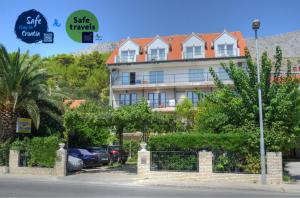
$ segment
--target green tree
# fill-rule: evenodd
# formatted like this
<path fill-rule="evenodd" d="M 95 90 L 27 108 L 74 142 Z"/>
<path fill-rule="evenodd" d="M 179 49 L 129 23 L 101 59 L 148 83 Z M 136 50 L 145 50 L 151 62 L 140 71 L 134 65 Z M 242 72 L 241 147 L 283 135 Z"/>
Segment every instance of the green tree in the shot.
<path fill-rule="evenodd" d="M 181 102 L 176 105 L 176 114 L 180 120 L 181 121 L 184 123 L 186 130 L 187 131 L 191 129 L 193 125 L 195 110 L 193 107 L 193 104 L 191 100 L 187 98 L 181 101 Z"/>
<path fill-rule="evenodd" d="M 22 55 L 19 50 L 16 52 L 9 54 L 3 45 L 0 45 L 0 123 L 2 131 L 0 131 L 0 142 L 3 142 L 9 138 L 14 136 L 16 127 L 16 120 L 17 116 L 30 116 L 36 128 L 38 128 L 40 124 L 40 116 L 42 112 L 52 117 L 57 116 L 53 108 L 58 109 L 61 107 L 58 101 L 49 96 L 49 93 L 47 83 L 49 76 L 45 70 L 39 67 L 40 62 L 38 56 L 29 57 L 28 52 Z M 52 90 L 52 96 L 56 95 Z"/>
<path fill-rule="evenodd" d="M 261 84 L 257 85 L 256 66 L 248 52 L 247 54 L 247 64 L 248 66 L 246 70 L 237 66 L 232 61 L 229 65 L 221 64 L 234 83 L 234 87 L 225 86 L 219 79 L 214 70 L 210 68 L 211 75 L 212 75 L 219 90 L 206 97 L 207 101 L 200 104 L 197 116 L 197 127 L 215 132 L 225 132 L 232 129 L 236 131 L 243 126 L 243 130 L 247 130 L 245 126 L 249 126 L 249 132 L 252 131 L 255 135 L 257 143 L 259 135 L 257 128 L 259 122 L 258 111 L 257 88 L 261 85 L 263 96 L 263 108 L 266 142 L 267 149 L 272 150 L 286 150 L 295 146 L 299 138 L 300 114 L 300 94 L 298 88 L 298 79 L 291 77 L 286 77 L 290 74 L 281 72 L 282 63 L 282 51 L 277 47 L 274 64 L 264 52 L 261 59 Z M 272 68 L 274 68 L 274 76 L 272 73 Z M 256 129 L 253 129 L 253 124 Z"/>

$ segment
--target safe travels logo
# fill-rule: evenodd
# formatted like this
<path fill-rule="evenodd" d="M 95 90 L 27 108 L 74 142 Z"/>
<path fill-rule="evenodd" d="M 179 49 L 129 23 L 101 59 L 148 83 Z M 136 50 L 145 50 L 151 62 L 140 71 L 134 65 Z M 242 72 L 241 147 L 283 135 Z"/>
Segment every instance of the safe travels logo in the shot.
<path fill-rule="evenodd" d="M 95 15 L 89 11 L 85 10 L 80 10 L 73 12 L 68 18 L 66 24 L 66 31 L 69 37 L 73 40 L 77 42 L 84 43 L 93 43 L 94 41 L 94 32 L 98 32 L 99 26 L 98 21 Z"/>
<path fill-rule="evenodd" d="M 54 36 L 53 32 L 48 32 L 48 24 L 46 19 L 45 16 L 38 11 L 34 9 L 32 9 L 22 13 L 17 19 L 15 25 L 15 33 L 18 39 L 22 40 L 24 42 L 29 44 L 36 43 L 42 41 L 42 43 L 53 43 Z"/>

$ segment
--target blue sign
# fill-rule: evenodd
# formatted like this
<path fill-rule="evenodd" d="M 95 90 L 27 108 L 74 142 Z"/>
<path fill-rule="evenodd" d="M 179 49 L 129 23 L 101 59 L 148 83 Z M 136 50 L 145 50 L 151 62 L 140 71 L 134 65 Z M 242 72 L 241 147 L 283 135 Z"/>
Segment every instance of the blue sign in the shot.
<path fill-rule="evenodd" d="M 31 44 L 32 43 L 37 43 L 41 41 L 44 43 L 53 43 L 53 40 L 54 36 L 52 32 L 48 32 L 48 24 L 46 19 L 43 14 L 42 14 L 36 10 L 32 9 L 22 13 L 18 18 L 15 25 L 15 33 L 18 39 L 22 40 L 23 42 Z"/>

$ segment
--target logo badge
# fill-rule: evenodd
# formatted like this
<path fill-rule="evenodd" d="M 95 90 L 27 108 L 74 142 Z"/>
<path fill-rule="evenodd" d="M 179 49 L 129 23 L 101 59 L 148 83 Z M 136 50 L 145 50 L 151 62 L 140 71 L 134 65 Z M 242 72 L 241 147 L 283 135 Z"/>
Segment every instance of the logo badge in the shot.
<path fill-rule="evenodd" d="M 15 33 L 18 39 L 22 40 L 24 42 L 29 44 L 41 42 L 46 43 L 53 43 L 53 40 L 54 36 L 53 32 L 48 32 L 48 24 L 46 19 L 43 14 L 42 15 L 39 11 L 32 9 L 22 13 L 17 19 L 15 26 Z"/>
<path fill-rule="evenodd" d="M 93 37 L 94 32 L 98 32 L 99 26 L 96 16 L 89 11 L 85 10 L 80 10 L 73 12 L 68 18 L 66 24 L 66 31 L 69 37 L 73 40 L 80 43 L 93 43 L 94 39 Z"/>

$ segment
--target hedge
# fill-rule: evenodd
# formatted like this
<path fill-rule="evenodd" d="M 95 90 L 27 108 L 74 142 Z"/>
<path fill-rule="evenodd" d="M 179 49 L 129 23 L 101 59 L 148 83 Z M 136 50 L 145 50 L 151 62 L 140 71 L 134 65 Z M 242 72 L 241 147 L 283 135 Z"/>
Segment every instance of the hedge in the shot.
<path fill-rule="evenodd" d="M 11 148 L 12 149 L 23 151 L 27 152 L 29 157 L 28 161 L 28 165 L 30 166 L 49 167 L 53 167 L 55 163 L 56 156 L 56 152 L 59 147 L 58 144 L 60 139 L 56 136 L 50 136 L 48 137 L 35 137 L 31 139 L 27 138 L 23 139 L 22 141 L 18 139 L 14 142 L 12 143 Z"/>
<path fill-rule="evenodd" d="M 192 151 L 209 150 L 213 151 L 213 150 L 233 152 L 248 152 L 247 143 L 247 139 L 246 134 L 228 133 L 219 134 L 205 133 L 170 133 L 170 134 L 155 136 L 150 137 L 148 144 L 149 149 L 152 151 Z"/>

